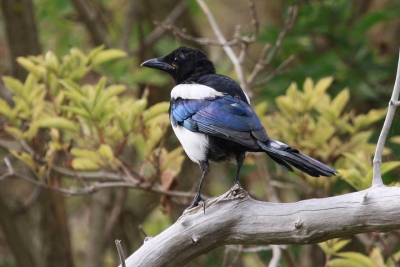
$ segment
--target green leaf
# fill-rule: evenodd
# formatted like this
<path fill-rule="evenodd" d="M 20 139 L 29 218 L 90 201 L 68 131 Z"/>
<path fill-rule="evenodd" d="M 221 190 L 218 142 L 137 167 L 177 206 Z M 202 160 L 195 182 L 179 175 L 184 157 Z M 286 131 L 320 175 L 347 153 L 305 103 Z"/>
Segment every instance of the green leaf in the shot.
<path fill-rule="evenodd" d="M 334 253 L 338 252 L 340 250 L 349 243 L 351 242 L 351 239 L 347 239 L 345 240 L 341 240 L 334 244 L 333 243 L 332 249 Z"/>
<path fill-rule="evenodd" d="M 394 143 L 395 144 L 400 144 L 400 136 L 396 136 L 391 138 L 390 137 L 390 142 Z"/>
<path fill-rule="evenodd" d="M 2 79 L 5 84 L 6 88 L 16 95 L 19 96 L 23 96 L 24 94 L 24 85 L 18 80 L 14 78 L 6 76 L 5 75 Z"/>
<path fill-rule="evenodd" d="M 313 93 L 319 94 L 325 92 L 332 83 L 334 79 L 332 78 L 334 77 L 327 77 L 320 79 L 315 86 L 314 89 L 315 92 Z"/>
<path fill-rule="evenodd" d="M 367 184 L 365 179 L 364 178 L 364 177 L 357 169 L 353 168 L 351 169 L 338 169 L 339 172 L 343 180 L 344 180 L 349 184 L 355 188 L 355 189 L 360 190 L 366 189 L 369 185 L 370 184 Z"/>
<path fill-rule="evenodd" d="M 342 259 L 334 259 L 329 261 L 328 263 L 328 267 L 366 267 L 366 266 L 360 263 L 356 262 L 352 261 L 354 260 L 345 259 L 341 258 Z"/>
<path fill-rule="evenodd" d="M 347 152 L 344 152 L 343 154 L 346 158 L 347 159 L 351 160 L 354 165 L 356 166 L 365 174 L 370 170 L 372 166 L 371 166 L 370 162 L 363 160 L 362 156 L 359 156 L 359 155 Z"/>
<path fill-rule="evenodd" d="M 10 154 L 11 153 L 17 158 L 28 166 L 31 170 L 35 172 L 37 171 L 37 167 L 35 162 L 33 158 L 28 154 L 24 152 L 19 152 L 15 150 L 10 150 Z"/>
<path fill-rule="evenodd" d="M 380 248 L 378 247 L 374 247 L 370 253 L 370 258 L 374 263 L 376 267 L 386 267 L 385 263 L 384 265 L 384 261 Z"/>
<path fill-rule="evenodd" d="M 78 93 L 82 96 L 84 96 L 85 95 L 82 90 L 80 86 L 76 83 L 70 80 L 66 79 L 67 80 L 59 80 L 60 84 L 61 84 L 68 90 L 72 92 Z"/>
<path fill-rule="evenodd" d="M 104 165 L 104 162 L 97 151 L 94 151 L 89 149 L 75 148 L 72 148 L 70 152 L 72 156 L 79 158 L 86 158 L 90 159 L 98 165 Z"/>
<path fill-rule="evenodd" d="M 255 113 L 261 118 L 266 114 L 268 108 L 268 104 L 267 101 L 263 101 L 263 102 L 258 103 L 254 108 Z"/>
<path fill-rule="evenodd" d="M 358 115 L 354 120 L 354 124 L 356 128 L 357 129 L 361 129 L 362 127 L 366 127 L 377 121 L 378 121 L 383 118 L 386 114 L 387 113 L 387 109 L 373 109 L 368 112 L 368 114 L 364 115 Z"/>
<path fill-rule="evenodd" d="M 332 109 L 333 110 L 336 117 L 337 118 L 339 117 L 347 103 L 350 97 L 350 94 L 348 89 L 346 88 L 340 92 L 331 103 L 331 105 L 330 109 Z"/>
<path fill-rule="evenodd" d="M 126 90 L 126 86 L 124 85 L 113 85 L 109 86 L 100 93 L 99 92 L 98 100 L 95 104 L 95 105 L 92 111 L 95 117 L 99 117 L 99 115 L 103 110 L 106 105 L 110 100 L 112 97 L 118 95 L 122 93 Z"/>
<path fill-rule="evenodd" d="M 54 71 L 57 71 L 59 64 L 59 62 L 56 56 L 55 55 L 52 51 L 48 51 L 45 55 L 45 63 L 46 67 L 47 67 Z"/>
<path fill-rule="evenodd" d="M 60 106 L 59 108 L 62 110 L 68 111 L 73 113 L 74 114 L 81 116 L 84 120 L 90 121 L 91 119 L 90 114 L 83 108 L 71 106 Z"/>
<path fill-rule="evenodd" d="M 43 72 L 43 67 L 35 65 L 31 60 L 24 57 L 18 57 L 17 60 L 18 63 L 25 69 L 29 72 L 33 74 L 38 78 L 40 78 Z"/>
<path fill-rule="evenodd" d="M 367 30 L 378 23 L 378 22 L 383 21 L 390 19 L 390 17 L 387 13 L 380 11 L 376 11 L 374 12 L 369 12 L 362 15 L 359 19 L 355 21 L 352 32 L 356 34 L 354 37 L 355 39 L 362 38 L 365 34 Z"/>
<path fill-rule="evenodd" d="M 373 261 L 368 257 L 360 253 L 354 252 L 340 252 L 342 253 L 337 253 L 337 256 L 353 261 L 354 263 L 358 263 L 366 267 L 376 267 Z"/>
<path fill-rule="evenodd" d="M 14 138 L 19 139 L 23 139 L 23 135 L 22 131 L 18 128 L 11 126 L 5 126 L 5 131 L 12 135 Z"/>
<path fill-rule="evenodd" d="M 381 176 L 382 176 L 396 168 L 400 167 L 400 161 L 394 161 L 390 162 L 385 162 L 381 164 Z M 370 184 L 372 183 L 373 175 L 373 168 L 371 168 L 365 177 L 366 183 Z"/>
<path fill-rule="evenodd" d="M 95 95 L 93 99 L 93 106 L 97 103 L 100 93 L 104 90 L 106 82 L 106 78 L 104 75 L 99 81 L 95 88 Z"/>
<path fill-rule="evenodd" d="M 143 112 L 143 122 L 146 122 L 151 119 L 159 115 L 160 114 L 165 113 L 168 111 L 170 104 L 169 102 L 160 102 L 162 103 L 158 103 L 152 106 L 148 109 Z"/>
<path fill-rule="evenodd" d="M 120 127 L 124 134 L 124 135 L 128 135 L 131 130 L 131 127 L 130 129 L 129 125 L 125 119 L 121 115 L 117 114 L 116 113 L 116 117 L 118 121 Z"/>
<path fill-rule="evenodd" d="M 312 93 L 313 89 L 314 89 L 314 85 L 313 80 L 309 77 L 307 77 L 303 85 L 303 91 L 308 94 L 311 93 Z"/>
<path fill-rule="evenodd" d="M 163 162 L 162 163 L 161 168 L 162 170 L 166 169 L 171 165 L 173 164 L 173 160 L 174 162 L 178 156 L 179 157 L 182 154 L 183 148 L 180 146 L 178 147 L 167 154 Z"/>
<path fill-rule="evenodd" d="M 11 110 L 11 108 L 6 101 L 2 98 L 0 98 L 0 114 L 6 117 L 7 118 L 9 118 Z"/>
<path fill-rule="evenodd" d="M 83 157 L 73 158 L 71 165 L 72 163 L 72 167 L 76 170 L 83 170 L 88 171 L 92 170 L 94 171 L 99 169 L 100 167 L 96 162 L 89 158 Z"/>
<path fill-rule="evenodd" d="M 104 50 L 105 46 L 104 44 L 99 46 L 91 50 L 87 56 L 88 59 L 91 60 L 92 60 L 93 57 L 97 55 L 100 51 Z"/>
<path fill-rule="evenodd" d="M 95 54 L 91 60 L 92 65 L 96 66 L 115 59 L 121 58 L 127 56 L 127 53 L 121 50 L 117 49 L 106 49 L 108 50 L 100 51 Z"/>
<path fill-rule="evenodd" d="M 69 120 L 62 117 L 45 117 L 47 118 L 42 118 L 34 122 L 39 128 L 53 128 L 66 130 L 77 131 L 80 127 L 75 123 Z"/>
<path fill-rule="evenodd" d="M 73 81 L 77 82 L 83 78 L 91 69 L 91 67 L 83 66 L 79 66 L 75 68 L 66 76 Z"/>
<path fill-rule="evenodd" d="M 114 153 L 112 149 L 109 145 L 105 144 L 103 144 L 99 146 L 98 152 L 102 158 L 106 159 L 108 161 L 113 161 L 115 157 L 114 158 Z"/>

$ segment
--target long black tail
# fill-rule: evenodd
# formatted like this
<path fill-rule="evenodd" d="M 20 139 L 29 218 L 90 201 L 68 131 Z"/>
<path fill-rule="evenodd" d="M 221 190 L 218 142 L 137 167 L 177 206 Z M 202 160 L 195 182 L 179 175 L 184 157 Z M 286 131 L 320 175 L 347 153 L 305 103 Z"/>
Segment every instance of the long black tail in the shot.
<path fill-rule="evenodd" d="M 258 141 L 258 143 L 263 150 L 277 163 L 285 169 L 293 172 L 293 169 L 288 165 L 290 164 L 309 175 L 314 177 L 325 176 L 329 177 L 333 176 L 339 173 L 335 169 L 299 152 L 299 151 L 281 142 L 275 140 L 269 137 L 269 140 L 265 142 Z"/>

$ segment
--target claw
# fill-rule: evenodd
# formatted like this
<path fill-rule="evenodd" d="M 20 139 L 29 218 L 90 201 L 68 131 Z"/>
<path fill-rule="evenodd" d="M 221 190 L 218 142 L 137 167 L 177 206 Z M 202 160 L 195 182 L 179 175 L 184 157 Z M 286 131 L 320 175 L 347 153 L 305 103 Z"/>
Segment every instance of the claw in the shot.
<path fill-rule="evenodd" d="M 205 202 L 201 197 L 200 195 L 196 195 L 196 196 L 193 201 L 191 205 L 185 210 L 189 210 L 198 206 L 199 205 L 200 205 L 204 208 L 203 209 L 205 215 Z"/>

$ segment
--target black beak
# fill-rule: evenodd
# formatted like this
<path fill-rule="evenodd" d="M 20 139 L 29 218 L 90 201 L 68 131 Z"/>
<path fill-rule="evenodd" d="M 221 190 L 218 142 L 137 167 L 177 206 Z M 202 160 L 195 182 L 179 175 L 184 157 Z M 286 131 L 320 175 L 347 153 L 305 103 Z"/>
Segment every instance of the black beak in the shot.
<path fill-rule="evenodd" d="M 171 65 L 162 61 L 163 57 L 159 58 L 150 59 L 142 63 L 141 66 L 143 66 L 160 70 L 164 71 L 169 72 L 175 68 Z"/>

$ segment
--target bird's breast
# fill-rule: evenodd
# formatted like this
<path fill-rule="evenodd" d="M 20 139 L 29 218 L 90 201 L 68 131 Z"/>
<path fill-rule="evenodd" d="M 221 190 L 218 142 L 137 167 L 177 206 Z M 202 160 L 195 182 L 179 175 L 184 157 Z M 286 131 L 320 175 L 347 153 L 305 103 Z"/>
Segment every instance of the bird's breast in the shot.
<path fill-rule="evenodd" d="M 183 148 L 190 159 L 194 162 L 199 163 L 199 161 L 205 161 L 208 148 L 209 144 L 207 135 L 203 134 L 204 133 L 193 132 L 179 125 L 177 125 L 172 127 L 175 134 L 179 140 Z"/>

